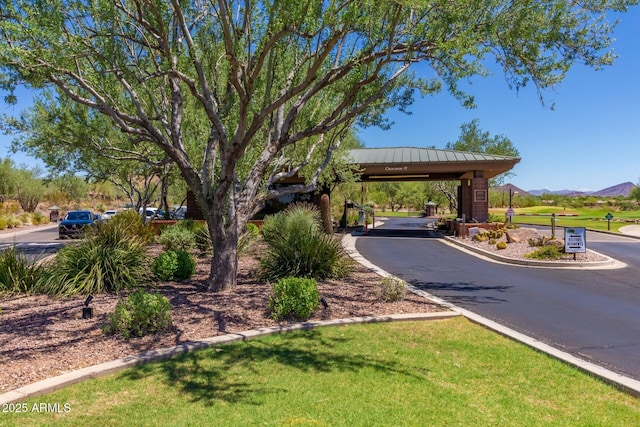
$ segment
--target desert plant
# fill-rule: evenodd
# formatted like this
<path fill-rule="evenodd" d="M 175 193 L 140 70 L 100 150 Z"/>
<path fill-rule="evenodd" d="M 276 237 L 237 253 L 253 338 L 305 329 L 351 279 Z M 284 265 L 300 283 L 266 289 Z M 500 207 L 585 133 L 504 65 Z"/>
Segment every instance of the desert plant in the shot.
<path fill-rule="evenodd" d="M 154 240 L 155 234 L 149 222 L 144 223 L 142 216 L 134 210 L 126 210 L 119 212 L 115 215 L 104 225 L 120 229 L 127 235 L 136 237 L 142 240 L 145 244 L 151 244 Z"/>
<path fill-rule="evenodd" d="M 94 294 L 103 292 L 116 293 L 136 286 L 147 281 L 147 269 L 146 242 L 143 238 L 130 234 L 130 229 L 123 223 L 104 224 L 87 234 L 87 239 L 78 243 L 66 246 L 59 251 L 54 262 L 45 275 L 41 283 L 43 291 L 50 294 L 70 295 L 81 294 Z"/>
<path fill-rule="evenodd" d="M 188 252 L 190 250 L 195 246 L 195 234 L 185 227 L 172 226 L 163 230 L 158 239 L 159 242 L 165 250 L 182 251 Z"/>
<path fill-rule="evenodd" d="M 322 231 L 320 224 L 319 212 L 315 208 L 302 205 L 293 205 L 291 209 L 266 218 L 262 228 L 263 239 L 269 245 L 261 261 L 261 278 L 265 280 L 275 280 L 285 277 L 312 277 L 320 279 L 331 277 L 338 278 L 348 276 L 351 263 L 345 255 L 340 241 Z"/>
<path fill-rule="evenodd" d="M 0 230 L 5 230 L 7 227 L 8 226 L 6 217 L 4 216 L 0 216 Z"/>
<path fill-rule="evenodd" d="M 407 284 L 404 280 L 396 277 L 384 277 L 378 286 L 378 291 L 379 297 L 382 301 L 387 302 L 393 302 L 401 300 L 406 296 Z"/>
<path fill-rule="evenodd" d="M 31 293 L 37 290 L 37 284 L 44 272 L 44 267 L 32 264 L 15 246 L 0 251 L 0 293 L 6 294 Z"/>
<path fill-rule="evenodd" d="M 201 254 L 207 254 L 212 252 L 212 244 L 210 235 L 209 230 L 207 226 L 199 226 L 194 232 L 195 246 Z"/>
<path fill-rule="evenodd" d="M 503 241 L 500 241 L 496 243 L 496 248 L 500 250 L 503 250 L 507 248 L 507 243 Z"/>
<path fill-rule="evenodd" d="M 260 234 L 260 230 L 257 225 L 252 223 L 248 223 L 245 230 L 239 238 L 238 245 L 238 253 L 240 254 L 245 253 L 258 238 Z"/>
<path fill-rule="evenodd" d="M 304 278 L 287 277 L 279 280 L 273 285 L 273 294 L 270 298 L 269 303 L 272 318 L 277 321 L 286 319 L 307 320 L 318 307 L 319 303 L 319 293 L 317 287 L 317 283 L 314 279 Z"/>
<path fill-rule="evenodd" d="M 196 268 L 196 264 L 195 260 L 192 255 L 187 252 L 181 251 L 177 251 L 177 267 L 174 273 L 174 277 L 178 279 L 186 279 L 191 277 L 195 272 Z"/>
<path fill-rule="evenodd" d="M 194 258 L 189 253 L 182 251 L 177 251 L 169 250 L 162 253 L 155 258 L 151 265 L 151 269 L 154 274 L 159 280 L 166 281 L 176 279 L 183 279 L 191 277 L 195 272 L 196 263 Z"/>
<path fill-rule="evenodd" d="M 157 256 L 153 261 L 151 265 L 151 270 L 157 279 L 164 281 L 172 280 L 176 271 L 178 267 L 177 253 L 174 251 L 166 251 Z"/>
<path fill-rule="evenodd" d="M 120 300 L 117 304 L 114 312 L 109 315 L 107 324 L 103 326 L 103 332 L 110 335 L 118 334 L 127 340 L 132 337 L 140 337 L 150 334 L 159 333 L 167 331 L 172 327 L 171 308 L 171 304 L 167 298 L 158 293 L 151 294 L 143 290 L 137 290 L 126 298 Z"/>
<path fill-rule="evenodd" d="M 523 255 L 527 258 L 534 259 L 549 260 L 553 260 L 557 259 L 562 255 L 562 251 L 558 246 L 554 245 L 546 245 L 548 246 L 543 246 L 536 250 L 530 253 Z"/>
<path fill-rule="evenodd" d="M 496 239 L 494 238 L 490 238 L 487 243 L 490 245 L 496 245 L 497 243 Z"/>

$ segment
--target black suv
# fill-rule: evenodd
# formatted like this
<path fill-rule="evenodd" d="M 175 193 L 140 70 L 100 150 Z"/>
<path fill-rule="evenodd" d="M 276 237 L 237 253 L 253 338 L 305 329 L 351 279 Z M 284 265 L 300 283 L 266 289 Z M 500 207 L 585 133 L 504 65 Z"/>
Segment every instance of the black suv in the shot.
<path fill-rule="evenodd" d="M 97 215 L 90 211 L 85 210 L 69 211 L 58 226 L 59 238 L 64 239 L 67 237 L 83 237 L 86 228 L 94 225 L 97 219 Z"/>

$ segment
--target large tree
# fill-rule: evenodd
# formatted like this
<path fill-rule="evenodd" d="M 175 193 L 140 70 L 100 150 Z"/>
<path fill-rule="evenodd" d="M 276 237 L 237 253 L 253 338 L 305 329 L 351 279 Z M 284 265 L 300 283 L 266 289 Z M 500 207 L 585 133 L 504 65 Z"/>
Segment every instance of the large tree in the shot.
<path fill-rule="evenodd" d="M 610 64 L 613 58 L 609 50 L 611 28 L 604 14 L 610 10 L 622 10 L 638 1 L 503 1 L 341 0 L 311 1 L 289 0 L 255 1 L 208 0 L 195 2 L 172 0 L 14 0 L 0 4 L 0 63 L 4 88 L 24 83 L 34 87 L 55 84 L 68 98 L 110 118 L 124 133 L 133 136 L 139 148 L 151 144 L 161 148 L 178 167 L 205 213 L 214 246 L 209 288 L 220 290 L 236 284 L 238 231 L 268 198 L 287 192 L 315 189 L 319 177 L 343 135 L 357 119 L 363 124 L 382 124 L 381 115 L 391 106 L 408 107 L 414 88 L 432 92 L 442 83 L 467 106 L 474 100 L 459 91 L 457 80 L 485 72 L 483 62 L 492 54 L 503 67 L 510 83 L 517 88 L 531 81 L 542 90 L 559 82 L 573 63 L 580 60 L 594 67 Z M 269 185 L 300 172 L 307 180 L 305 186 L 273 188 Z M 412 64 L 424 63 L 430 71 L 427 81 L 409 73 Z M 188 132 L 192 140 L 185 140 L 185 129 L 195 121 L 202 133 Z"/>

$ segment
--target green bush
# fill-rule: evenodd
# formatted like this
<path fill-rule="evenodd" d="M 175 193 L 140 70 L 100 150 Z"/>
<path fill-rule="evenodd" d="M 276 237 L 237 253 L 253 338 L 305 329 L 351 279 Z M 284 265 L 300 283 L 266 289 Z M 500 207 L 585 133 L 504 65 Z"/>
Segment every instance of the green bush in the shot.
<path fill-rule="evenodd" d="M 182 251 L 176 251 L 170 250 L 162 253 L 154 259 L 151 266 L 151 270 L 158 279 L 163 281 L 167 281 L 175 279 L 183 279 L 190 278 L 195 272 L 196 263 L 194 258 L 189 253 Z"/>
<path fill-rule="evenodd" d="M 380 282 L 378 291 L 380 299 L 385 302 L 393 302 L 401 300 L 406 296 L 407 284 L 404 280 L 396 277 L 384 277 Z"/>
<path fill-rule="evenodd" d="M 177 267 L 174 273 L 174 277 L 178 279 L 186 279 L 191 277 L 195 272 L 196 268 L 196 264 L 195 260 L 192 255 L 187 252 L 181 251 L 177 251 Z"/>
<path fill-rule="evenodd" d="M 183 251 L 187 252 L 195 246 L 195 237 L 194 233 L 183 227 L 176 226 L 172 226 L 163 230 L 158 240 L 165 250 L 179 251 Z"/>
<path fill-rule="evenodd" d="M 150 334 L 165 332 L 171 329 L 172 325 L 171 310 L 171 306 L 167 298 L 158 293 L 151 294 L 142 290 L 138 290 L 124 299 L 120 300 L 117 304 L 114 312 L 109 315 L 107 324 L 103 326 L 103 332 L 110 335 L 120 335 L 127 340 L 132 337 L 141 337 Z"/>
<path fill-rule="evenodd" d="M 312 277 L 317 279 L 346 277 L 350 271 L 351 262 L 345 255 L 340 241 L 331 236 L 324 233 L 320 225 L 320 215 L 316 208 L 293 205 L 293 207 L 283 212 L 266 218 L 262 228 L 262 235 L 268 246 L 262 258 L 260 275 L 263 280 L 275 280 L 285 277 Z"/>
<path fill-rule="evenodd" d="M 36 291 L 38 282 L 41 278 L 44 272 L 44 268 L 29 262 L 25 255 L 19 252 L 14 245 L 13 247 L 0 251 L 0 293 L 5 294 L 31 293 Z"/>
<path fill-rule="evenodd" d="M 548 260 L 554 260 L 559 258 L 563 253 L 559 247 L 554 245 L 548 245 L 540 248 L 530 253 L 523 255 L 527 258 L 533 259 Z"/>
<path fill-rule="evenodd" d="M 270 298 L 269 303 L 272 318 L 277 321 L 286 319 L 299 320 L 308 320 L 312 313 L 318 308 L 319 302 L 319 293 L 317 287 L 317 283 L 314 279 L 289 277 L 278 280 L 273 287 L 273 294 Z"/>
<path fill-rule="evenodd" d="M 166 251 L 157 256 L 153 261 L 151 265 L 151 269 L 152 273 L 156 276 L 156 278 L 162 281 L 168 281 L 173 279 L 178 266 L 177 253 L 174 251 Z"/>
<path fill-rule="evenodd" d="M 141 215 L 134 210 L 129 209 L 119 212 L 103 225 L 120 229 L 126 234 L 141 239 L 146 244 L 150 244 L 154 242 L 155 234 L 149 222 L 145 223 Z"/>
<path fill-rule="evenodd" d="M 0 230 L 4 230 L 6 229 L 8 225 L 6 217 L 2 216 L 0 216 Z"/>
<path fill-rule="evenodd" d="M 125 224 L 116 222 L 112 223 L 108 222 L 87 233 L 87 238 L 83 241 L 66 246 L 59 251 L 52 266 L 48 270 L 40 285 L 43 292 L 58 295 L 93 294 L 105 292 L 114 293 L 134 287 L 147 281 L 148 269 L 146 250 L 146 240 L 134 234 L 130 234 L 131 230 Z"/>

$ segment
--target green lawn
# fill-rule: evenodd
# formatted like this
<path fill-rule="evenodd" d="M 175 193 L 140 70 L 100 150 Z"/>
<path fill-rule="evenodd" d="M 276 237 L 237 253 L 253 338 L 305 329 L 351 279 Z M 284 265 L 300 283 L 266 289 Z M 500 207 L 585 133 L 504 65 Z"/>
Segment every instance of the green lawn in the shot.
<path fill-rule="evenodd" d="M 636 426 L 640 425 L 640 401 L 566 365 L 461 318 L 451 320 L 351 325 L 274 335 L 189 354 L 171 361 L 143 366 L 106 377 L 77 384 L 47 395 L 25 401 L 26 409 L 42 403 L 56 403 L 70 410 L 65 413 L 0 414 L 0 424 L 4 426 L 52 425 L 147 426 L 161 425 L 234 426 L 260 425 L 273 426 L 454 426 Z"/>
<path fill-rule="evenodd" d="M 517 214 L 533 213 L 538 214 L 549 215 L 556 212 L 556 225 L 564 227 L 585 227 L 596 230 L 608 230 L 609 224 L 605 217 L 609 212 L 614 216 L 610 224 L 610 231 L 618 232 L 620 227 L 632 224 L 634 220 L 640 220 L 640 211 L 633 211 L 617 212 L 607 208 L 570 208 L 539 206 L 538 207 L 522 208 L 516 208 L 514 209 Z M 551 216 L 523 216 L 515 215 L 513 218 L 513 224 L 551 225 Z M 490 212 L 496 215 L 504 216 L 506 209 L 491 209 Z M 564 214 L 576 214 L 579 216 L 560 216 Z"/>

